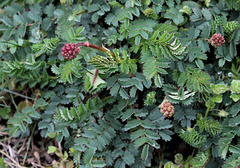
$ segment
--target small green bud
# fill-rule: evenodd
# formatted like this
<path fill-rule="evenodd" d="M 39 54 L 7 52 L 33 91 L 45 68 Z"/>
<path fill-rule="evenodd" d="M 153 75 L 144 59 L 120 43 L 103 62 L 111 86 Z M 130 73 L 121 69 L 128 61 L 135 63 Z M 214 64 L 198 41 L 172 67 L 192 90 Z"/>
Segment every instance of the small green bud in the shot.
<path fill-rule="evenodd" d="M 159 18 L 157 14 L 154 9 L 150 8 L 148 8 L 143 12 L 144 14 L 144 15 L 150 18 L 157 20 Z"/>
<path fill-rule="evenodd" d="M 189 7 L 185 5 L 186 6 L 182 6 L 184 7 L 178 11 L 184 13 L 186 14 L 189 15 L 193 12 L 192 11 L 190 8 L 191 7 Z"/>
<path fill-rule="evenodd" d="M 205 0 L 205 4 L 208 8 L 209 6 L 209 2 L 210 4 L 211 0 Z"/>
<path fill-rule="evenodd" d="M 156 92 L 155 91 L 151 91 L 153 92 L 149 92 L 146 96 L 146 99 L 144 103 L 146 105 L 152 105 L 156 103 L 156 97 L 155 99 Z"/>
<path fill-rule="evenodd" d="M 180 165 L 177 165 L 172 162 L 167 162 L 164 166 L 164 168 L 180 168 Z"/>
<path fill-rule="evenodd" d="M 221 117 L 225 117 L 229 115 L 229 113 L 225 112 L 227 111 L 222 110 L 220 111 L 219 111 L 218 115 Z"/>
<path fill-rule="evenodd" d="M 183 155 L 179 153 L 178 153 L 174 156 L 175 160 L 175 163 L 178 164 L 182 164 L 183 162 Z"/>

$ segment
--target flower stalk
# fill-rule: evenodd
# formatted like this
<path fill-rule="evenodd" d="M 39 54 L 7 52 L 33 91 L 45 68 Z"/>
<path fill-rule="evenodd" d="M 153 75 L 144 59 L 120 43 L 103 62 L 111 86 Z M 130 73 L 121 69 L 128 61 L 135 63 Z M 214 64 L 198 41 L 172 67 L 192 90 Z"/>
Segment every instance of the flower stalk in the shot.
<path fill-rule="evenodd" d="M 115 59 L 115 54 L 111 52 L 111 51 L 104 47 L 102 47 L 92 44 L 87 41 L 85 42 L 81 42 L 76 44 L 77 47 L 83 46 L 95 49 L 102 52 L 107 52 L 110 53 Z"/>

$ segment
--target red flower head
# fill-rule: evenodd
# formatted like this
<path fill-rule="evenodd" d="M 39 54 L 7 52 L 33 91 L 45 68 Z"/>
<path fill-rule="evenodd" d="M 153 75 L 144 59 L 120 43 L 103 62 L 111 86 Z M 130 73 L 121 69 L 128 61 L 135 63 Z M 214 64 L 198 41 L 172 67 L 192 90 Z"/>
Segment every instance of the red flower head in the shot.
<path fill-rule="evenodd" d="M 167 99 L 166 96 L 163 101 L 158 107 L 160 108 L 160 112 L 166 117 L 172 117 L 174 113 L 174 106 L 172 105 L 171 104 Z"/>
<path fill-rule="evenodd" d="M 62 47 L 62 51 L 61 54 L 65 60 L 71 60 L 77 57 L 76 56 L 78 53 L 79 55 L 80 49 L 81 48 L 75 47 L 77 46 L 73 43 L 68 44 L 70 43 L 68 43 L 65 43 L 64 47 Z"/>
<path fill-rule="evenodd" d="M 208 41 L 212 46 L 216 47 L 220 46 L 225 43 L 225 40 L 223 36 L 219 33 L 217 33 L 213 34 L 213 35 Z"/>

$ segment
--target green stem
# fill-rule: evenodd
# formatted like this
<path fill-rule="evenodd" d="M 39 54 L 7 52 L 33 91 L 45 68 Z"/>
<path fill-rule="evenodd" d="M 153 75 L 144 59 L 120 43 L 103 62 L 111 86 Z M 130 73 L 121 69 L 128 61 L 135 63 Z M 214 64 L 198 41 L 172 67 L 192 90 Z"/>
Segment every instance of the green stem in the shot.
<path fill-rule="evenodd" d="M 207 118 L 208 114 L 210 110 L 210 105 L 209 103 L 207 110 L 206 110 L 204 118 Z"/>
<path fill-rule="evenodd" d="M 14 137 L 12 135 L 11 137 L 5 138 L 0 140 L 0 142 L 2 142 L 10 139 Z"/>
<path fill-rule="evenodd" d="M 163 148 L 163 152 L 161 156 L 161 160 L 160 163 L 159 168 L 162 168 L 163 164 L 164 156 L 164 151 L 166 148 L 166 143 L 164 142 L 163 146 L 162 150 Z"/>
<path fill-rule="evenodd" d="M 60 77 L 53 76 L 49 76 L 49 79 L 58 79 Z"/>
<path fill-rule="evenodd" d="M 34 134 L 37 123 L 36 121 L 33 127 L 29 141 L 28 140 L 27 150 L 24 156 L 23 164 L 24 166 L 27 156 L 30 146 L 31 142 L 33 138 L 33 134 Z"/>
<path fill-rule="evenodd" d="M 19 112 L 18 107 L 15 102 L 13 97 L 11 93 L 10 94 L 10 95 L 12 102 L 15 107 L 17 112 Z"/>
<path fill-rule="evenodd" d="M 9 106 L 4 104 L 0 104 L 1 107 L 11 107 Z"/>
<path fill-rule="evenodd" d="M 10 93 L 10 96 L 12 94 L 25 98 L 32 100 L 33 100 L 35 99 L 21 94 L 20 94 L 7 89 L 0 87 L 0 90 L 3 90 Z"/>

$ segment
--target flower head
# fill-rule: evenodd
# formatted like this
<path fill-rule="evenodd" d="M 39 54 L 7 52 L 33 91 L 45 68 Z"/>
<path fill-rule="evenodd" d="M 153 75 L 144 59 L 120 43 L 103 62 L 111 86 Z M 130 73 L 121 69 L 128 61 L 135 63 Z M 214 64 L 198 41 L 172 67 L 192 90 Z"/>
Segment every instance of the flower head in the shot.
<path fill-rule="evenodd" d="M 213 34 L 213 35 L 208 41 L 212 46 L 216 47 L 220 46 L 225 43 L 225 40 L 223 36 L 219 33 L 217 33 Z"/>
<path fill-rule="evenodd" d="M 172 117 L 174 113 L 174 106 L 168 101 L 166 97 L 165 98 L 162 103 L 158 106 L 160 108 L 160 112 L 166 117 Z"/>
<path fill-rule="evenodd" d="M 65 60 L 71 60 L 77 57 L 76 56 L 78 53 L 79 55 L 80 50 L 81 49 L 77 47 L 74 43 L 70 43 L 69 45 L 69 43 L 65 43 L 64 47 L 62 47 L 62 51 L 61 54 Z"/>

